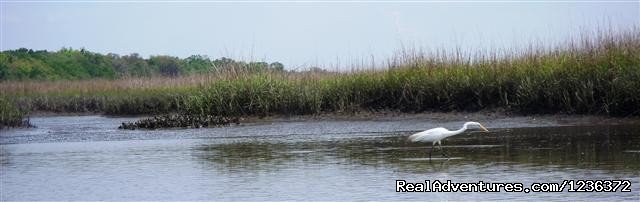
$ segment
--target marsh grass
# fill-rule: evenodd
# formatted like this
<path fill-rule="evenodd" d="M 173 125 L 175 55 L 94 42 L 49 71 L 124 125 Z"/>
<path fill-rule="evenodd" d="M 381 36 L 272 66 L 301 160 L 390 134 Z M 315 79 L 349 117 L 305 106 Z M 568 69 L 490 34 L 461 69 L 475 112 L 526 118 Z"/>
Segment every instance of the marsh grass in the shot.
<path fill-rule="evenodd" d="M 11 127 L 31 127 L 29 120 L 24 120 L 24 117 L 27 113 L 17 107 L 7 98 L 3 96 L 0 96 L 0 129 Z"/>
<path fill-rule="evenodd" d="M 374 68 L 348 72 L 273 72 L 251 73 L 232 70 L 212 74 L 173 78 L 156 77 L 152 78 L 132 78 L 113 80 L 34 82 L 0 82 L 0 90 L 20 108 L 35 111 L 70 112 L 91 112 L 118 115 L 132 115 L 178 113 L 202 116 L 267 116 L 276 114 L 293 115 L 344 112 L 390 110 L 406 112 L 441 111 L 473 111 L 499 108 L 522 114 L 541 113 L 595 114 L 618 116 L 640 115 L 640 31 L 636 28 L 629 31 L 599 33 L 553 48 L 534 48 L 509 54 L 481 53 L 468 54 L 439 52 L 432 54 L 414 51 L 405 51 L 398 57 L 391 59 L 387 68 L 379 69 Z"/>

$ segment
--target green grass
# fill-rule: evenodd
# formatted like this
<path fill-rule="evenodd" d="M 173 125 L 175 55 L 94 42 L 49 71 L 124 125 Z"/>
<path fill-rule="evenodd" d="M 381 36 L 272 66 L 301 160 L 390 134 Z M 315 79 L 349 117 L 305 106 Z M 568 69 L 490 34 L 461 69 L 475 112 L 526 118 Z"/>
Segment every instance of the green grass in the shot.
<path fill-rule="evenodd" d="M 278 72 L 240 73 L 235 72 L 200 80 L 189 77 L 178 78 L 180 84 L 158 84 L 142 87 L 133 86 L 113 88 L 93 87 L 86 89 L 68 88 L 74 81 L 58 83 L 58 87 L 45 91 L 36 91 L 38 84 L 29 89 L 12 90 L 16 83 L 0 83 L 0 88 L 18 107 L 35 111 L 70 112 L 92 112 L 116 115 L 137 115 L 177 113 L 196 115 L 239 116 L 297 115 L 325 113 L 390 110 L 411 113 L 429 111 L 476 111 L 486 109 L 500 109 L 523 114 L 553 113 L 610 115 L 615 116 L 640 116 L 640 31 L 635 29 L 628 32 L 601 35 L 572 44 L 549 50 L 533 50 L 500 57 L 490 55 L 480 62 L 471 62 L 470 58 L 429 56 L 405 57 L 397 64 L 384 69 L 373 69 L 340 73 L 309 72 L 305 73 Z M 104 81 L 107 85 L 116 84 L 125 80 Z"/>
<path fill-rule="evenodd" d="M 18 107 L 7 98 L 3 96 L 0 96 L 0 129 L 11 127 L 27 127 L 31 126 L 28 120 L 23 120 L 23 118 L 27 113 L 23 110 L 19 109 Z"/>

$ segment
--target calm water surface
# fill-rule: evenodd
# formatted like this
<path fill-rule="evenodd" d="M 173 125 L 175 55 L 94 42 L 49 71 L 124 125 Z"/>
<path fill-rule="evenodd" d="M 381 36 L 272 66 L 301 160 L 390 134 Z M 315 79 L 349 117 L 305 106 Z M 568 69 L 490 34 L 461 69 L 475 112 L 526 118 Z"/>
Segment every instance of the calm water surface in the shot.
<path fill-rule="evenodd" d="M 133 120 L 129 118 L 109 118 L 97 116 L 77 116 L 73 117 L 47 117 L 31 119 L 39 128 L 0 130 L 0 200 L 258 200 L 437 200 L 492 200 L 496 199 L 519 200 L 623 200 L 636 201 L 640 199 L 640 125 L 580 126 L 561 126 L 556 123 L 533 121 L 523 118 L 516 118 L 484 121 L 491 133 L 471 132 L 444 140 L 445 150 L 454 158 L 441 160 L 440 151 L 436 150 L 432 161 L 427 160 L 429 144 L 408 143 L 405 137 L 417 131 L 439 126 L 457 129 L 463 122 L 410 119 L 379 121 L 284 121 L 269 123 L 258 123 L 222 128 L 143 131 L 125 131 L 115 129 L 120 122 Z M 601 193 L 440 193 L 395 193 L 395 181 L 400 179 L 409 182 L 422 182 L 426 180 L 450 180 L 454 182 L 522 182 L 526 187 L 533 182 L 561 182 L 566 179 L 631 180 L 633 192 Z"/>

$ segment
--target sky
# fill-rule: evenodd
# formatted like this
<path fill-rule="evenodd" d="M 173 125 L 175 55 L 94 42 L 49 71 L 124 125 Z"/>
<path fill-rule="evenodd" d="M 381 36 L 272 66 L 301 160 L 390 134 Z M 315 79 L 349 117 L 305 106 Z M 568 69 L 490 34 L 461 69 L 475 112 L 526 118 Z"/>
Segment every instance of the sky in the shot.
<path fill-rule="evenodd" d="M 533 42 L 558 43 L 587 30 L 594 30 L 606 27 L 626 28 L 640 25 L 640 1 L 524 1 L 462 1 L 454 2 L 432 1 L 363 1 L 339 2 L 330 0 L 301 2 L 287 1 L 191 1 L 185 2 L 173 1 L 15 1 L 0 0 L 0 50 L 23 48 L 55 51 L 63 47 L 84 48 L 92 52 L 124 54 L 137 53 L 144 57 L 151 55 L 167 55 L 186 57 L 196 54 L 207 55 L 212 58 L 227 57 L 246 60 L 280 61 L 290 68 L 305 66 L 338 66 L 360 62 L 364 60 L 384 61 L 403 48 L 414 47 L 425 49 L 450 49 L 488 50 L 525 46 Z"/>

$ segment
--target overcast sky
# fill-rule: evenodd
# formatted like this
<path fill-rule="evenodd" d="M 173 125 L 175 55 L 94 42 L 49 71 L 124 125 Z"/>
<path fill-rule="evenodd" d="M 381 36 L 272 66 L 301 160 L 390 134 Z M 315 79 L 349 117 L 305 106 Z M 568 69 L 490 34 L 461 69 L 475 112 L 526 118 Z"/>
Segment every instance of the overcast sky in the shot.
<path fill-rule="evenodd" d="M 549 1 L 520 3 L 507 1 L 461 2 L 452 3 L 408 1 L 400 2 L 372 2 L 362 1 L 347 3 L 325 1 L 300 3 L 283 1 L 277 2 L 204 2 L 200 1 L 182 2 L 149 2 L 135 1 L 105 2 L 95 1 L 73 2 L 66 1 L 48 2 L 36 1 L 26 2 L 1 0 L 1 50 L 22 48 L 57 50 L 62 47 L 83 48 L 94 52 L 123 54 L 138 53 L 145 57 L 162 54 L 183 57 L 195 54 L 203 54 L 215 58 L 226 56 L 238 59 L 251 59 L 283 62 L 286 66 L 329 65 L 338 62 L 347 63 L 358 58 L 375 58 L 380 61 L 388 58 L 403 45 L 427 48 L 497 48 L 518 46 L 533 41 L 558 42 L 578 33 L 580 29 L 593 29 L 608 24 L 618 27 L 638 26 L 640 22 L 640 1 L 596 2 L 573 1 L 558 3 Z"/>

